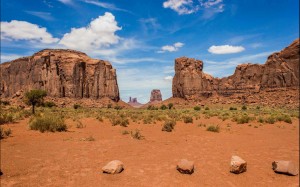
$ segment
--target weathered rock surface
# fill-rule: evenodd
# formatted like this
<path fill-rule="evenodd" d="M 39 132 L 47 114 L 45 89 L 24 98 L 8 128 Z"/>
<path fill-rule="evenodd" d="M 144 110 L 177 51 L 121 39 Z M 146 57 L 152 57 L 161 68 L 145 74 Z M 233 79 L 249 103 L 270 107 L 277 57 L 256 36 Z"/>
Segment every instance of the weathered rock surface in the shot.
<path fill-rule="evenodd" d="M 6 97 L 19 96 L 22 91 L 33 89 L 42 89 L 47 91 L 48 96 L 58 98 L 90 98 L 97 99 L 107 97 L 115 101 L 119 101 L 119 92 L 116 75 L 116 71 L 109 62 L 90 58 L 84 53 L 72 50 L 54 49 L 46 49 L 36 53 L 32 56 L 20 58 L 0 65 L 0 81 L 0 93 L 1 97 Z"/>
<path fill-rule="evenodd" d="M 173 97 L 177 97 L 191 100 L 204 99 L 213 96 L 217 96 L 230 97 L 235 95 L 239 95 L 239 101 L 247 102 L 248 97 L 262 92 L 286 91 L 286 89 L 299 89 L 299 39 L 296 39 L 291 45 L 279 52 L 274 53 L 269 56 L 265 64 L 246 64 L 238 65 L 233 75 L 223 78 L 215 78 L 203 72 L 203 62 L 192 58 L 182 57 L 175 59 L 175 74 L 172 86 Z M 262 102 L 255 98 L 251 98 L 248 102 Z"/>
<path fill-rule="evenodd" d="M 230 172 L 237 174 L 244 172 L 247 170 L 247 162 L 238 156 L 232 156 L 230 164 Z"/>
<path fill-rule="evenodd" d="M 130 97 L 129 100 L 128 104 L 132 106 L 137 108 L 142 106 L 144 104 L 139 103 L 137 100 L 137 98 L 134 98 Z"/>
<path fill-rule="evenodd" d="M 151 91 L 150 102 L 161 101 L 162 101 L 162 95 L 160 90 L 158 89 L 154 89 Z"/>
<path fill-rule="evenodd" d="M 114 160 L 105 165 L 102 169 L 103 173 L 112 174 L 117 174 L 123 171 L 124 170 L 124 166 L 123 162 L 122 162 L 118 160 Z"/>
<path fill-rule="evenodd" d="M 290 175 L 296 176 L 297 174 L 298 176 L 298 168 L 297 168 L 295 163 L 291 161 L 276 161 L 272 162 L 272 167 L 274 171 L 274 172 L 279 173 Z"/>
<path fill-rule="evenodd" d="M 192 174 L 194 171 L 194 163 L 193 161 L 189 161 L 185 159 L 182 159 L 178 162 L 176 170 L 177 169 L 180 173 L 185 174 Z"/>

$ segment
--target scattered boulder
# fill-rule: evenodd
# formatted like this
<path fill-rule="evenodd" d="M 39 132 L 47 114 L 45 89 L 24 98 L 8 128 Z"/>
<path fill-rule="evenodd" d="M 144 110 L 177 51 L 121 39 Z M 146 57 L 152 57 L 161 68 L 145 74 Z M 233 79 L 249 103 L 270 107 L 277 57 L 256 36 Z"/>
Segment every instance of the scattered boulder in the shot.
<path fill-rule="evenodd" d="M 238 156 L 232 156 L 231 159 L 230 168 L 230 172 L 237 174 L 239 174 L 246 171 L 247 169 L 247 162 Z"/>
<path fill-rule="evenodd" d="M 118 160 L 114 160 L 110 162 L 105 165 L 102 169 L 103 173 L 112 174 L 116 174 L 120 173 L 124 170 L 124 166 L 123 162 L 122 162 Z"/>
<path fill-rule="evenodd" d="M 194 171 L 194 163 L 193 161 L 189 161 L 185 159 L 181 159 L 178 163 L 177 165 L 177 169 L 180 173 L 185 174 L 192 174 Z"/>
<path fill-rule="evenodd" d="M 273 168 L 274 172 L 284 174 L 295 176 L 298 175 L 298 169 L 295 164 L 294 162 L 290 161 L 276 161 L 272 162 L 272 170 Z"/>

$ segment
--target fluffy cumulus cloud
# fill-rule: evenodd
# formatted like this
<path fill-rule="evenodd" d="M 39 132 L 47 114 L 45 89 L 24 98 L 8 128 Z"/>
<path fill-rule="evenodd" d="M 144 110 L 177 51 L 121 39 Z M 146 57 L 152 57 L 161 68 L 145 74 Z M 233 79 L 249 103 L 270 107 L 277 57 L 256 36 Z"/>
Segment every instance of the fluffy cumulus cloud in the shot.
<path fill-rule="evenodd" d="M 108 47 L 113 44 L 117 44 L 120 40 L 120 37 L 115 34 L 116 31 L 121 30 L 117 23 L 114 16 L 110 13 L 106 12 L 103 16 L 99 16 L 98 18 L 93 20 L 87 27 L 77 28 L 72 28 L 70 33 L 66 33 L 60 41 L 59 44 L 61 44 L 65 46 L 73 49 L 84 50 L 89 50 L 103 48 Z"/>
<path fill-rule="evenodd" d="M 207 50 L 211 53 L 216 54 L 227 54 L 238 53 L 244 51 L 245 49 L 244 47 L 240 46 L 223 45 L 217 46 L 214 45 L 212 46 Z"/>
<path fill-rule="evenodd" d="M 38 25 L 23 21 L 11 20 L 13 21 L 7 22 L 1 22 L 1 40 L 13 40 L 17 41 L 20 40 L 35 41 L 47 44 L 58 42 L 59 40 L 58 38 L 54 38 L 50 33 L 48 33 L 46 28 L 38 26 Z"/>
<path fill-rule="evenodd" d="M 162 47 L 160 51 L 158 51 L 158 53 L 173 52 L 178 51 L 184 44 L 180 42 L 176 42 L 178 43 L 174 43 L 173 45 L 167 45 Z"/>
<path fill-rule="evenodd" d="M 190 14 L 194 13 L 202 9 L 210 9 L 209 10 L 209 12 L 213 12 L 215 13 L 219 12 L 223 12 L 224 8 L 223 0 L 203 0 L 195 1 L 195 2 L 192 0 L 168 0 L 163 3 L 163 7 L 165 8 L 169 8 L 173 10 L 179 14 L 179 15 Z M 205 14 L 207 14 L 207 10 L 206 10 Z"/>

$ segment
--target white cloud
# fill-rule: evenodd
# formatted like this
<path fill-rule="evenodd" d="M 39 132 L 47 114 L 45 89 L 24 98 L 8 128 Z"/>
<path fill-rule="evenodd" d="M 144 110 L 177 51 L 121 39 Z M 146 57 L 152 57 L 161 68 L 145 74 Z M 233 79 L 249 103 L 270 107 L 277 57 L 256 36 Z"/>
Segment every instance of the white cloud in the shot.
<path fill-rule="evenodd" d="M 173 80 L 173 76 L 167 76 L 163 78 L 165 79 L 164 80 L 168 81 L 172 81 Z"/>
<path fill-rule="evenodd" d="M 12 20 L 11 22 L 1 22 L 1 39 L 6 40 L 20 40 L 37 41 L 48 44 L 58 42 L 59 38 L 54 38 L 51 34 L 47 32 L 46 28 L 42 27 L 39 27 L 38 25 L 23 21 Z"/>
<path fill-rule="evenodd" d="M 76 28 L 72 28 L 70 33 L 66 33 L 60 41 L 59 43 L 73 49 L 84 50 L 84 51 L 89 50 L 102 48 L 111 46 L 112 44 L 116 44 L 120 42 L 120 37 L 115 34 L 115 32 L 122 29 L 120 26 L 119 28 L 115 19 L 114 15 L 108 12 L 106 12 L 103 16 L 99 16 L 98 18 L 93 20 L 87 27 Z"/>
<path fill-rule="evenodd" d="M 156 52 L 160 53 L 164 53 L 168 51 L 169 52 L 174 52 L 179 50 L 179 48 L 183 47 L 184 43 L 178 42 L 177 42 L 172 45 L 168 45 L 161 47 L 161 50 Z"/>
<path fill-rule="evenodd" d="M 109 3 L 100 2 L 96 0 L 81 0 L 86 3 L 91 4 L 104 8 L 112 10 L 114 10 L 128 12 L 130 11 L 123 9 L 117 7 L 113 4 Z"/>
<path fill-rule="evenodd" d="M 1 63 L 9 61 L 22 57 L 21 55 L 13 54 L 1 54 Z"/>
<path fill-rule="evenodd" d="M 46 12 L 31 11 L 24 11 L 29 14 L 40 18 L 45 20 L 50 21 L 54 20 L 54 19 L 51 14 L 52 13 Z"/>
<path fill-rule="evenodd" d="M 237 53 L 241 52 L 245 50 L 245 48 L 241 46 L 236 46 L 226 45 L 216 46 L 215 45 L 211 46 L 208 50 L 210 53 L 217 54 L 228 54 Z"/>
<path fill-rule="evenodd" d="M 203 18 L 209 18 L 213 16 L 215 14 L 219 12 L 223 12 L 224 11 L 224 7 L 223 0 L 199 0 L 199 2 L 195 4 L 193 0 L 168 0 L 163 3 L 163 7 L 165 8 L 169 8 L 177 12 L 179 15 L 190 14 L 194 13 L 202 9 L 204 9 L 204 13 Z"/>
<path fill-rule="evenodd" d="M 72 0 L 57 0 L 60 2 L 64 4 L 70 5 L 74 3 L 73 2 Z"/>
<path fill-rule="evenodd" d="M 223 0 L 205 0 L 207 1 L 203 0 L 200 0 L 200 5 L 206 8 L 211 8 L 209 7 L 215 6 L 223 2 Z"/>
<path fill-rule="evenodd" d="M 164 8 L 169 8 L 175 11 L 180 15 L 186 14 L 190 14 L 196 12 L 198 9 L 198 7 L 193 5 L 193 0 L 168 0 L 164 2 L 163 5 Z"/>

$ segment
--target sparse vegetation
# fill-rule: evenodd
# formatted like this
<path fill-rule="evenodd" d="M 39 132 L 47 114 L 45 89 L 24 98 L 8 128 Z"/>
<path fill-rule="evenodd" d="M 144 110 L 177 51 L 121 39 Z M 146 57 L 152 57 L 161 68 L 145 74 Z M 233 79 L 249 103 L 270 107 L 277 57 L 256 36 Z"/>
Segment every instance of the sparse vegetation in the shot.
<path fill-rule="evenodd" d="M 172 132 L 172 131 L 174 128 L 176 124 L 176 122 L 174 121 L 166 121 L 163 126 L 162 129 L 162 131 L 171 132 Z"/>
<path fill-rule="evenodd" d="M 164 105 L 161 105 L 160 109 L 163 110 L 165 110 L 169 108 L 167 106 L 163 104 Z"/>
<path fill-rule="evenodd" d="M 174 105 L 172 104 L 174 103 L 168 103 L 168 109 L 172 109 Z"/>
<path fill-rule="evenodd" d="M 131 133 L 126 130 L 123 130 L 122 133 L 122 135 L 126 135 Z"/>
<path fill-rule="evenodd" d="M 49 108 L 57 106 L 56 105 L 54 102 L 50 101 L 45 101 L 47 102 L 43 102 L 42 105 L 44 107 L 48 107 Z"/>
<path fill-rule="evenodd" d="M 6 137 L 8 137 L 12 134 L 12 130 L 10 128 L 6 129 L 5 129 L 1 127 L 0 128 L 0 139 L 2 139 Z"/>
<path fill-rule="evenodd" d="M 43 102 L 44 97 L 48 96 L 47 95 L 46 91 L 42 90 L 32 90 L 25 93 L 25 103 L 29 105 L 32 105 L 32 113 L 35 114 L 35 106 L 38 105 L 42 104 Z"/>
<path fill-rule="evenodd" d="M 247 110 L 247 106 L 243 105 L 241 109 L 243 110 Z"/>
<path fill-rule="evenodd" d="M 81 108 L 81 105 L 77 104 L 74 104 L 73 107 L 74 109 L 78 109 Z"/>
<path fill-rule="evenodd" d="M 136 130 L 130 132 L 132 138 L 135 139 L 140 140 L 144 139 L 144 137 L 141 133 L 140 130 L 136 129 Z"/>
<path fill-rule="evenodd" d="M 4 105 L 5 106 L 10 105 L 10 102 L 6 100 L 0 100 L 0 105 Z"/>
<path fill-rule="evenodd" d="M 237 110 L 237 108 L 235 107 L 230 107 L 229 110 Z"/>
<path fill-rule="evenodd" d="M 193 123 L 193 118 L 190 116 L 185 116 L 183 117 L 184 123 Z"/>
<path fill-rule="evenodd" d="M 219 126 L 217 125 L 218 126 L 210 125 L 207 129 L 207 131 L 214 132 L 219 132 L 220 130 Z"/>
<path fill-rule="evenodd" d="M 202 109 L 198 106 L 196 106 L 195 105 L 194 110 L 199 111 Z"/>
<path fill-rule="evenodd" d="M 67 126 L 64 122 L 64 119 L 60 116 L 49 115 L 45 116 L 45 115 L 43 116 L 36 116 L 31 118 L 29 122 L 29 128 L 32 130 L 38 130 L 41 132 L 49 131 L 50 132 L 54 132 L 58 131 L 59 132 L 63 131 L 67 131 Z"/>

